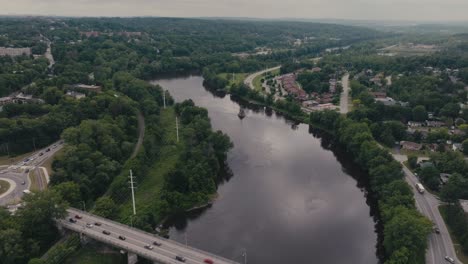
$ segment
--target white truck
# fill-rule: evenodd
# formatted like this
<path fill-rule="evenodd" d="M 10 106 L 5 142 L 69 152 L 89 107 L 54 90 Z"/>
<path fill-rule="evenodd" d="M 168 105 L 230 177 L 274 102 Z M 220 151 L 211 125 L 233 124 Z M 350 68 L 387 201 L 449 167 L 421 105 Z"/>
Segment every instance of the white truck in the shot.
<path fill-rule="evenodd" d="M 416 188 L 420 194 L 423 194 L 425 191 L 425 189 L 421 183 L 418 183 L 414 186 L 416 186 Z"/>

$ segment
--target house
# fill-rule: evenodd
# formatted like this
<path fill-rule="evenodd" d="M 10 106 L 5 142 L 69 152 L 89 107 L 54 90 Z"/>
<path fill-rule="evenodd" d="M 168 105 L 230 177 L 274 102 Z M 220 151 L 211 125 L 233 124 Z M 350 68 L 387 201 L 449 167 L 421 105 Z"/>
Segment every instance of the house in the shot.
<path fill-rule="evenodd" d="M 420 144 L 414 142 L 406 141 L 401 141 L 400 143 L 400 147 L 405 150 L 416 151 L 417 151 L 421 150 L 423 146 Z"/>
<path fill-rule="evenodd" d="M 314 69 L 313 67 L 311 71 L 314 72 L 321 72 L 321 68 L 319 67 L 314 67 Z"/>
<path fill-rule="evenodd" d="M 396 102 L 393 98 L 389 97 L 384 97 L 386 98 L 376 98 L 375 100 L 376 102 L 380 102 L 384 104 L 386 106 L 392 106 L 397 105 L 397 100 Z"/>
<path fill-rule="evenodd" d="M 419 164 L 420 168 L 434 167 L 434 164 L 432 162 L 425 160 L 423 162 L 422 160 Z"/>
<path fill-rule="evenodd" d="M 425 122 L 427 127 L 440 127 L 445 126 L 445 123 L 440 121 L 432 121 L 426 120 Z"/>
<path fill-rule="evenodd" d="M 86 95 L 85 94 L 74 91 L 67 91 L 66 96 L 68 96 L 78 100 L 86 97 Z"/>
<path fill-rule="evenodd" d="M 329 82 L 330 87 L 329 88 L 330 93 L 335 93 L 336 91 L 337 84 L 337 80 L 335 79 L 330 79 Z"/>
<path fill-rule="evenodd" d="M 440 182 L 442 185 L 446 184 L 449 180 L 449 178 L 453 175 L 446 173 L 440 173 L 439 178 Z"/>
<path fill-rule="evenodd" d="M 454 143 L 452 146 L 452 150 L 455 151 L 463 151 L 463 145 L 460 143 Z"/>
<path fill-rule="evenodd" d="M 381 98 L 382 99 L 387 98 L 387 93 L 385 92 L 370 92 L 370 93 L 373 97 L 377 99 L 377 98 Z"/>
<path fill-rule="evenodd" d="M 77 84 L 72 86 L 72 88 L 79 90 L 82 90 L 90 92 L 94 92 L 98 93 L 102 92 L 102 88 L 101 86 L 91 85 L 80 84 Z"/>
<path fill-rule="evenodd" d="M 412 121 L 408 121 L 408 126 L 413 128 L 416 127 L 422 127 L 423 123 L 419 122 Z"/>
<path fill-rule="evenodd" d="M 0 100 L 0 106 L 2 106 L 8 104 L 13 103 L 13 98 L 11 97 L 1 97 Z"/>
<path fill-rule="evenodd" d="M 31 48 L 14 48 L 0 47 L 0 56 L 9 56 L 13 57 L 20 56 L 24 55 L 29 56 L 32 54 Z"/>

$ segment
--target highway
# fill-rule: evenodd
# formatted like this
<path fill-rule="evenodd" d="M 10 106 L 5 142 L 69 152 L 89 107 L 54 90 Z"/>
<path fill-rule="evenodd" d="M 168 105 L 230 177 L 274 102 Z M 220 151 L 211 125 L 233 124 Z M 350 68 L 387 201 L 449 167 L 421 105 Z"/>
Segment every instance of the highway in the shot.
<path fill-rule="evenodd" d="M 44 172 L 40 166 L 57 152 L 64 146 L 60 142 L 56 142 L 38 151 L 23 160 L 8 166 L 0 166 L 0 179 L 4 179 L 10 182 L 14 182 L 9 191 L 0 197 L 0 206 L 19 202 L 24 193 L 22 192 L 31 188 L 31 182 L 28 176 L 29 172 L 35 171 L 39 175 L 43 175 L 47 179 L 45 184 L 43 180 L 38 182 L 41 189 L 45 189 L 48 181 L 48 174 Z"/>
<path fill-rule="evenodd" d="M 406 155 L 392 154 L 394 158 L 402 164 L 406 180 L 413 190 L 414 196 L 418 210 L 425 216 L 435 224 L 433 225 L 440 229 L 440 234 L 433 233 L 429 236 L 428 247 L 426 254 L 426 264 L 434 264 L 447 263 L 444 258 L 447 256 L 454 258 L 457 264 L 462 263 L 462 262 L 458 260 L 455 252 L 454 245 L 444 221 L 437 207 L 442 204 L 437 197 L 426 191 L 424 194 L 420 194 L 417 190 L 415 186 L 419 181 L 415 175 L 402 163 L 407 160 Z"/>
<path fill-rule="evenodd" d="M 192 264 L 203 264 L 205 259 L 209 259 L 218 264 L 229 264 L 238 263 L 223 258 L 170 240 L 155 236 L 155 235 L 111 221 L 76 209 L 70 208 L 68 211 L 68 215 L 65 219 L 57 221 L 65 228 L 80 233 L 93 239 L 122 249 L 155 262 L 169 264 L 182 263 L 175 259 L 177 255 L 186 258 L 185 263 Z M 151 244 L 154 249 L 148 249 L 143 246 Z M 70 218 L 76 219 L 76 224 L 69 221 Z M 160 246 L 152 245 L 156 241 L 162 244 Z M 109 235 L 103 234 L 103 230 L 110 231 Z M 119 239 L 119 236 L 124 236 L 125 240 Z M 86 224 L 92 224 L 92 227 L 87 227 Z M 102 226 L 96 226 L 97 221 Z M 76 215 L 82 216 L 77 220 Z"/>

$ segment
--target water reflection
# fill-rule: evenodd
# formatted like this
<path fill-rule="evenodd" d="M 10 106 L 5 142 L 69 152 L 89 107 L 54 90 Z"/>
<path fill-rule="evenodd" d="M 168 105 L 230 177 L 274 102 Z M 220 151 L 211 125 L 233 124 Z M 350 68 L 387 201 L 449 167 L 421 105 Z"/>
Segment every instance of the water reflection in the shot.
<path fill-rule="evenodd" d="M 207 108 L 214 128 L 222 130 L 230 136 L 235 146 L 228 156 L 228 164 L 231 171 L 228 184 L 221 182 L 218 189 L 219 197 L 211 207 L 176 216 L 169 221 L 171 238 L 184 243 L 187 237 L 188 244 L 238 261 L 242 260 L 241 253 L 247 248 L 250 263 L 266 264 L 301 263 L 377 263 L 376 251 L 377 237 L 373 209 L 375 205 L 365 192 L 366 182 L 362 180 L 363 173 L 330 137 L 306 125 L 291 121 L 270 109 L 242 102 L 228 95 L 222 98 L 204 89 L 202 85 L 202 78 L 195 76 L 155 81 L 171 92 L 177 102 L 190 98 L 198 105 Z M 245 108 L 246 116 L 242 121 L 238 117 L 240 107 Z"/>

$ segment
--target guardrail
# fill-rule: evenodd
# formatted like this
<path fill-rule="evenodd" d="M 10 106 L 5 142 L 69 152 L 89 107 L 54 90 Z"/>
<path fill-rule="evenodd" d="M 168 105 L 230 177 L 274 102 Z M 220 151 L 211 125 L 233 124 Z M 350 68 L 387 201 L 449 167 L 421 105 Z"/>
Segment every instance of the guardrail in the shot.
<path fill-rule="evenodd" d="M 156 235 L 145 231 L 116 222 L 99 216 L 94 215 L 84 211 L 79 210 L 74 208 L 69 208 L 68 212 L 73 211 L 70 213 L 77 214 L 81 214 L 96 218 L 102 221 L 103 222 L 109 222 L 115 225 L 137 232 L 153 237 L 160 239 L 162 239 L 177 246 L 185 248 L 202 254 L 213 258 L 221 260 L 225 262 L 234 264 L 238 264 L 238 262 L 233 261 L 205 251 L 198 249 L 185 245 L 173 240 L 165 239 L 155 236 Z"/>

